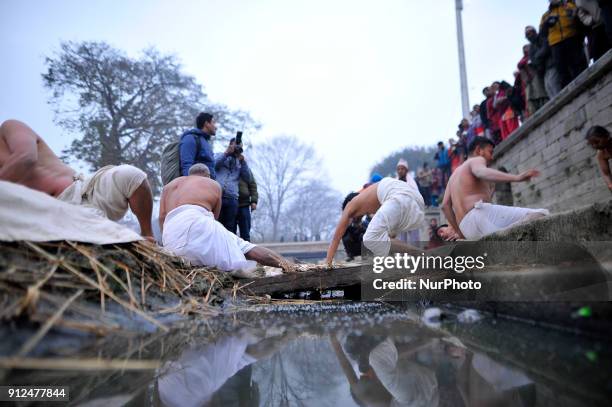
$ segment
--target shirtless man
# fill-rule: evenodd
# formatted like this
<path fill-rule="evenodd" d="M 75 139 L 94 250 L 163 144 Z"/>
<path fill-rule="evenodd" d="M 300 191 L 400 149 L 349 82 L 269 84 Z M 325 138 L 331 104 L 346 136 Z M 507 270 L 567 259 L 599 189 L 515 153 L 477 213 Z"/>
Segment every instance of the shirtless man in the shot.
<path fill-rule="evenodd" d="M 393 239 L 402 232 L 418 228 L 424 220 L 424 202 L 413 179 L 409 177 L 406 182 L 391 178 L 384 178 L 380 181 L 366 188 L 352 199 L 344 208 L 333 237 L 327 252 L 326 263 L 331 266 L 342 237 L 353 218 L 359 218 L 367 214 L 375 214 L 368 226 L 363 238 L 364 245 L 373 251 L 375 255 L 387 255 L 390 250 L 408 252 L 412 249 L 417 252 L 415 248 Z"/>
<path fill-rule="evenodd" d="M 494 205 L 490 203 L 496 182 L 520 182 L 529 180 L 539 175 L 537 170 L 531 169 L 518 175 L 514 175 L 488 168 L 493 159 L 494 144 L 489 140 L 483 137 L 476 137 L 470 146 L 469 152 L 470 156 L 464 163 L 455 170 L 448 182 L 442 205 L 442 209 L 450 224 L 462 239 L 477 240 L 484 236 L 509 227 L 521 222 L 548 215 L 548 211 L 544 209 L 533 209 Z"/>
<path fill-rule="evenodd" d="M 50 195 L 66 202 L 91 206 L 110 219 L 116 221 L 124 216 L 129 206 L 138 219 L 142 235 L 149 240 L 154 240 L 151 226 L 152 202 L 152 195 L 145 173 L 134 167 L 125 165 L 104 167 L 87 181 L 59 159 L 52 151 L 40 136 L 24 123 L 14 120 L 7 120 L 0 125 L 0 180 L 17 183 Z"/>
<path fill-rule="evenodd" d="M 588 144 L 597 151 L 596 157 L 599 165 L 602 176 L 608 188 L 612 193 L 612 173 L 609 162 L 612 158 L 612 139 L 608 130 L 601 126 L 593 126 L 587 131 L 586 139 Z"/>
<path fill-rule="evenodd" d="M 187 176 L 176 178 L 164 187 L 160 201 L 160 211 L 159 220 L 162 233 L 163 246 L 176 255 L 184 257 L 194 265 L 214 266 L 224 271 L 236 271 L 235 277 L 252 277 L 257 262 L 264 265 L 281 268 L 287 271 L 293 271 L 293 265 L 281 256 L 267 249 L 243 240 L 229 231 L 217 220 L 221 209 L 222 195 L 221 185 L 210 178 L 210 171 L 206 165 L 199 163 L 190 168 Z"/>

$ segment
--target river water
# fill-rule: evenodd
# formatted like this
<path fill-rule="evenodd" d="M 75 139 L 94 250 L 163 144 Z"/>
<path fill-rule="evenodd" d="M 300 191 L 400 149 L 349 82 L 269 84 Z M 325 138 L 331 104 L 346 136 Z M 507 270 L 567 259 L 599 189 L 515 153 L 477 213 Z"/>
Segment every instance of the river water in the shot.
<path fill-rule="evenodd" d="M 70 385 L 71 405 L 106 406 L 120 405 L 217 406 L 579 406 L 608 405 L 612 397 L 612 361 L 609 342 L 521 322 L 500 319 L 448 309 L 427 311 L 427 319 L 423 319 L 424 308 L 358 303 L 342 304 L 319 303 L 310 305 L 282 304 L 226 314 L 219 319 L 182 322 L 169 333 L 156 333 L 145 337 L 107 338 L 78 351 L 77 356 L 126 360 L 125 369 L 98 371 L 12 371 L 3 383 Z M 159 361 L 157 366 L 147 370 L 129 370 L 129 363 L 135 360 Z M 67 348 L 56 352 L 55 356 L 76 356 Z"/>

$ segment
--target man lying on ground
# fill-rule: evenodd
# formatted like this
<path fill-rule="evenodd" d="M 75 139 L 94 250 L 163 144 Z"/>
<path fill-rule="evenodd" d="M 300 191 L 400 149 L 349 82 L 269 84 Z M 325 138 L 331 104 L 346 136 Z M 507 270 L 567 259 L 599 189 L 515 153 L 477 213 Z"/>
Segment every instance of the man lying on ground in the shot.
<path fill-rule="evenodd" d="M 293 271 L 293 265 L 281 256 L 265 248 L 257 246 L 240 238 L 226 229 L 217 219 L 221 209 L 222 196 L 221 185 L 210 178 L 210 171 L 206 165 L 200 163 L 194 165 L 189 169 L 188 176 L 179 177 L 167 184 L 162 191 L 159 220 L 162 233 L 163 246 L 176 255 L 184 257 L 195 265 L 214 266 L 224 271 L 236 271 L 237 277 L 251 277 L 257 262 L 264 265 L 281 268 L 287 271 Z"/>
<path fill-rule="evenodd" d="M 549 211 L 545 209 L 533 209 L 490 204 L 495 182 L 520 182 L 529 180 L 539 175 L 537 170 L 531 169 L 518 175 L 509 174 L 489 168 L 488 165 L 492 162 L 494 145 L 491 141 L 483 137 L 476 137 L 469 148 L 470 158 L 456 169 L 449 180 L 442 204 L 442 209 L 450 224 L 457 232 L 462 239 L 477 240 L 484 236 L 529 220 L 548 215 Z"/>
<path fill-rule="evenodd" d="M 343 235 L 353 218 L 359 218 L 367 214 L 375 214 L 368 226 L 363 237 L 364 245 L 377 255 L 387 255 L 392 250 L 407 251 L 411 249 L 417 249 L 405 244 L 391 239 L 396 237 L 399 233 L 417 228 L 424 222 L 424 202 L 415 183 L 411 178 L 406 182 L 391 178 L 383 178 L 382 180 L 368 187 L 357 195 L 345 206 L 327 252 L 326 263 L 331 265 Z"/>
<path fill-rule="evenodd" d="M 0 127 L 0 180 L 10 181 L 48 194 L 68 203 L 92 207 L 111 220 L 116 221 L 124 216 L 129 207 L 138 219 L 142 235 L 149 240 L 154 241 L 151 225 L 151 218 L 153 202 L 151 190 L 144 172 L 130 165 L 107 166 L 99 170 L 90 178 L 85 178 L 63 163 L 52 151 L 40 136 L 24 123 L 14 120 L 6 120 Z"/>
<path fill-rule="evenodd" d="M 599 165 L 602 176 L 608 188 L 612 193 L 612 173 L 609 162 L 612 160 L 612 139 L 608 130 L 601 126 L 593 126 L 588 131 L 586 135 L 587 143 L 592 147 L 597 150 L 596 158 Z"/>

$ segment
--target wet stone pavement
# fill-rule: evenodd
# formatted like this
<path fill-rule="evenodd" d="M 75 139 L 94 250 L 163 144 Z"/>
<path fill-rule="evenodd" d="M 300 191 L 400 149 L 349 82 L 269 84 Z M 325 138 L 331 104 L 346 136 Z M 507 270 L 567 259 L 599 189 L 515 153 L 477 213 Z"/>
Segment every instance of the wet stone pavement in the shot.
<path fill-rule="evenodd" d="M 125 361 L 124 368 L 97 370 L 21 370 L 1 371 L 3 384 L 70 385 L 70 405 L 197 406 L 565 406 L 607 406 L 612 398 L 612 358 L 609 342 L 520 322 L 498 319 L 472 312 L 457 314 L 461 311 L 362 303 L 337 304 L 319 303 L 310 305 L 274 305 L 228 314 L 212 320 L 183 322 L 169 333 L 157 333 L 142 337 L 104 338 L 74 353 L 74 346 L 54 347 L 46 356 L 114 359 Z M 152 366 L 132 369 L 130 363 L 146 360 Z"/>

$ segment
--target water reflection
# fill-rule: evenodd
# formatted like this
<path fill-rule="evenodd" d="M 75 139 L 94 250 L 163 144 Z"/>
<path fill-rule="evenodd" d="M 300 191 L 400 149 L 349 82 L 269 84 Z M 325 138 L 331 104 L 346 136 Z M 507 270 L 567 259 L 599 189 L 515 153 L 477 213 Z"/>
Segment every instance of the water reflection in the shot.
<path fill-rule="evenodd" d="M 394 318 L 390 321 L 381 320 L 369 326 L 353 326 L 335 323 L 328 326 L 286 323 L 272 326 L 270 330 L 260 327 L 244 327 L 229 335 L 223 335 L 204 344 L 196 344 L 183 351 L 178 358 L 166 362 L 158 374 L 156 386 L 160 403 L 169 406 L 452 406 L 502 406 L 571 405 L 595 405 L 610 396 L 610 389 L 600 387 L 600 394 L 589 393 L 578 384 L 577 389 L 562 389 L 563 380 L 571 380 L 571 375 L 555 378 L 555 372 L 549 372 L 553 365 L 535 359 L 523 369 L 507 362 L 508 357 L 496 351 L 485 351 L 477 346 L 469 346 L 445 329 L 431 329 L 418 323 L 419 317 L 405 310 L 404 318 Z M 486 329 L 486 319 L 473 329 Z M 509 333 L 509 341 L 521 339 Z"/>

